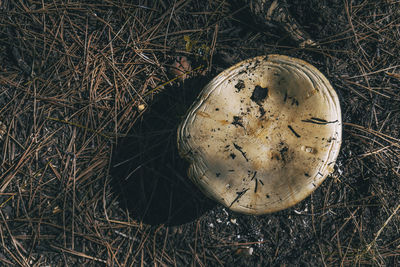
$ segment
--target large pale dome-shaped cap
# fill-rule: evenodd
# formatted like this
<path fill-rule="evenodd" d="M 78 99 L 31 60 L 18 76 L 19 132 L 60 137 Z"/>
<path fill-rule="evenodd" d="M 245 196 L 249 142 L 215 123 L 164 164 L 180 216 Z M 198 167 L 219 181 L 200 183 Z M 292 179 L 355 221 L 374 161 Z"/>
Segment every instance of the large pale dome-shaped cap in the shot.
<path fill-rule="evenodd" d="M 281 55 L 271 55 L 258 57 L 241 62 L 219 74 L 205 87 L 196 101 L 191 107 L 178 129 L 178 148 L 182 157 L 191 163 L 187 174 L 199 187 L 206 194 L 234 211 L 250 214 L 262 214 L 285 209 L 301 201 L 314 191 L 332 171 L 340 148 L 342 128 L 341 113 L 337 95 L 327 79 L 314 67 L 305 61 Z"/>

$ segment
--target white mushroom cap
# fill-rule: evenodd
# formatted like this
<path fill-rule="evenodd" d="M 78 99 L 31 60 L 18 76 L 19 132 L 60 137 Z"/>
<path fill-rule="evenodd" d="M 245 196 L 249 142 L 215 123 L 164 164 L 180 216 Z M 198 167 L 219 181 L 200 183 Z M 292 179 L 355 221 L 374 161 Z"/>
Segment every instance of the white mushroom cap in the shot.
<path fill-rule="evenodd" d="M 250 214 L 262 214 L 285 209 L 301 201 L 314 191 L 332 171 L 341 145 L 342 124 L 340 107 L 337 95 L 327 79 L 314 67 L 305 61 L 281 55 L 268 55 L 243 61 L 226 70 L 213 79 L 203 90 L 178 129 L 178 148 L 182 156 L 191 163 L 187 174 L 200 188 L 207 195 L 235 211 Z"/>

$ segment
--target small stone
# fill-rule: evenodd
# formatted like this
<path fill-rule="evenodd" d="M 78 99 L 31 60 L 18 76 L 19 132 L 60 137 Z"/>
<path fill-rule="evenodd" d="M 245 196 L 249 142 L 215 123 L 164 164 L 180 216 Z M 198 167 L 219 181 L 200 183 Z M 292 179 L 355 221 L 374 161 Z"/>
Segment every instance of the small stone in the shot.
<path fill-rule="evenodd" d="M 189 78 L 189 73 L 192 71 L 191 62 L 187 57 L 183 56 L 181 57 L 177 57 L 172 66 L 170 69 L 171 74 L 177 79 L 181 81 L 183 81 L 188 78 Z"/>
<path fill-rule="evenodd" d="M 302 146 L 301 148 L 303 152 L 304 151 L 308 153 L 313 153 L 314 149 L 311 147 L 306 146 Z"/>
<path fill-rule="evenodd" d="M 235 253 L 236 255 L 245 256 L 252 256 L 254 249 L 251 247 L 240 247 L 242 248 L 238 248 Z"/>

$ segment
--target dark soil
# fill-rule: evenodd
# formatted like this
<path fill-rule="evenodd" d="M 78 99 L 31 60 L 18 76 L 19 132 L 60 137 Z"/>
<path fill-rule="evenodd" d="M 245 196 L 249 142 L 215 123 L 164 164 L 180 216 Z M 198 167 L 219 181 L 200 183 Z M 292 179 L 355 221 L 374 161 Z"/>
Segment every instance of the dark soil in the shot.
<path fill-rule="evenodd" d="M 61 1 L 0 1 L 0 149 L 0 266 L 136 266 L 140 265 L 171 266 L 277 266 L 400 265 L 400 3 L 395 0 L 337 1 L 333 0 L 290 1 L 289 10 L 319 47 L 299 48 L 289 35 L 274 24 L 263 25 L 249 13 L 249 6 L 240 1 L 202 1 L 198 0 L 166 1 L 108 1 L 65 2 Z M 290 209 L 263 216 L 249 216 L 234 213 L 206 198 L 186 177 L 186 163 L 180 159 L 176 149 L 176 127 L 195 97 L 209 80 L 222 70 L 242 60 L 264 54 L 284 54 L 308 61 L 326 75 L 339 95 L 344 123 L 343 142 L 334 173 L 308 198 Z M 172 74 L 171 69 L 177 58 L 186 56 L 193 70 L 185 80 Z"/>

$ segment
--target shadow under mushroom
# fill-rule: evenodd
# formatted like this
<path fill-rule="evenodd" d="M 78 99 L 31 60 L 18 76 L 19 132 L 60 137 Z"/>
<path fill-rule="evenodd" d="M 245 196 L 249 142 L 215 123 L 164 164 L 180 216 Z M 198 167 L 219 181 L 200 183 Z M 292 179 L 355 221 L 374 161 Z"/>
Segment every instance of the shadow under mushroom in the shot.
<path fill-rule="evenodd" d="M 147 224 L 155 225 L 159 224 L 180 225 L 194 220 L 213 207 L 215 203 L 204 196 L 187 177 L 188 163 L 179 156 L 176 143 L 177 137 L 177 128 L 182 118 L 207 81 L 204 77 L 185 81 L 184 87 L 169 87 L 159 94 L 145 113 L 136 123 L 128 136 L 118 140 L 118 144 L 113 151 L 112 162 L 110 173 L 112 177 L 111 186 L 118 197 L 122 207 L 128 209 L 133 217 L 142 221 Z"/>

